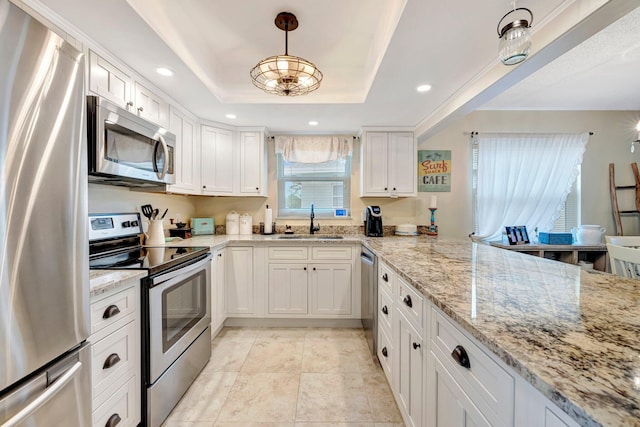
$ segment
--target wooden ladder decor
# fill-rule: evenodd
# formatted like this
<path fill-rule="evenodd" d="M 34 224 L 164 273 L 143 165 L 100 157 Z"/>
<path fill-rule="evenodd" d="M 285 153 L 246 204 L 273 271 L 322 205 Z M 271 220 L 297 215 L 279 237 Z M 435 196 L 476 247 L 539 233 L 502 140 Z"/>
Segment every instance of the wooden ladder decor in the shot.
<path fill-rule="evenodd" d="M 616 230 L 616 235 L 621 236 L 623 235 L 623 229 L 621 219 L 621 215 L 632 214 L 640 214 L 640 174 L 637 163 L 631 163 L 631 168 L 632 168 L 635 180 L 635 185 L 617 186 L 615 183 L 615 173 L 614 164 L 610 162 L 609 167 L 610 193 L 611 197 L 612 208 Z M 617 195 L 617 190 L 631 190 L 631 189 L 635 190 L 635 202 L 636 210 L 619 210 Z"/>

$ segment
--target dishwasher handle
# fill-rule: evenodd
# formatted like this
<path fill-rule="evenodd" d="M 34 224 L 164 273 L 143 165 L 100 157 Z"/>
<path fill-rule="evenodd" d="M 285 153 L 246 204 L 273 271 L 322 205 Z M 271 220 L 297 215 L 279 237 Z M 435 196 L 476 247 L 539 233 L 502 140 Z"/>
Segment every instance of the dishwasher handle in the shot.
<path fill-rule="evenodd" d="M 372 265 L 374 264 L 374 258 L 370 255 L 364 252 L 361 252 L 360 258 L 361 256 L 361 261 L 367 264 Z"/>

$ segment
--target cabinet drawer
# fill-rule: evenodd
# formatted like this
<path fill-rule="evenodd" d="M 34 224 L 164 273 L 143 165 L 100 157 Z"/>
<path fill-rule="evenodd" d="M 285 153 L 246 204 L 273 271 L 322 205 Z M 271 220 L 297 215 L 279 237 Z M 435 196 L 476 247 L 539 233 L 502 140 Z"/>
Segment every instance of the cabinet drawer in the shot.
<path fill-rule="evenodd" d="M 473 401 L 493 425 L 510 425 L 513 421 L 514 413 L 515 379 L 477 345 L 460 331 L 442 314 L 432 307 L 431 328 L 431 346 L 434 353 L 459 384 L 463 384 L 464 389 Z M 462 346 L 468 357 L 470 368 L 464 367 L 453 358 L 452 353 L 458 346 Z"/>
<path fill-rule="evenodd" d="M 134 286 L 91 303 L 91 333 L 94 334 L 134 313 L 137 307 L 138 301 L 138 295 L 140 291 L 138 286 Z M 119 323 L 126 323 L 126 321 Z"/>
<path fill-rule="evenodd" d="M 287 247 L 285 246 L 274 246 L 268 248 L 268 255 L 270 260 L 308 260 L 308 247 L 302 246 Z"/>
<path fill-rule="evenodd" d="M 378 287 L 386 290 L 390 295 L 394 295 L 393 288 L 393 284 L 395 280 L 396 275 L 388 266 L 381 262 L 379 262 L 378 275 Z"/>
<path fill-rule="evenodd" d="M 397 276 L 398 289 L 397 306 L 400 310 L 414 327 L 418 333 L 423 334 L 424 325 L 423 320 L 423 296 L 403 280 Z"/>
<path fill-rule="evenodd" d="M 111 395 L 107 401 L 93 412 L 93 427 L 105 427 L 109 421 L 113 417 L 114 423 L 117 419 L 121 420 L 117 424 L 118 427 L 132 427 L 137 425 L 140 417 L 137 409 L 136 388 L 136 376 L 132 377 L 114 393 Z"/>
<path fill-rule="evenodd" d="M 391 335 L 391 331 L 393 311 L 393 300 L 391 296 L 383 289 L 379 288 L 378 295 L 378 310 L 377 314 L 378 322 L 378 329 L 385 329 L 385 332 L 389 335 Z"/>
<path fill-rule="evenodd" d="M 138 322 L 133 321 L 104 338 L 91 346 L 91 358 L 92 384 L 94 408 L 102 404 L 119 386 L 115 383 L 123 378 L 128 378 L 136 373 L 137 357 L 136 344 L 139 340 Z"/>
<path fill-rule="evenodd" d="M 378 334 L 377 341 L 377 356 L 379 360 L 387 379 L 388 382 L 391 386 L 393 383 L 392 376 L 392 372 L 394 352 L 393 347 L 391 343 L 392 341 L 384 330 L 379 328 L 377 334 Z"/>
<path fill-rule="evenodd" d="M 312 249 L 312 260 L 352 260 L 352 246 L 313 246 Z"/>

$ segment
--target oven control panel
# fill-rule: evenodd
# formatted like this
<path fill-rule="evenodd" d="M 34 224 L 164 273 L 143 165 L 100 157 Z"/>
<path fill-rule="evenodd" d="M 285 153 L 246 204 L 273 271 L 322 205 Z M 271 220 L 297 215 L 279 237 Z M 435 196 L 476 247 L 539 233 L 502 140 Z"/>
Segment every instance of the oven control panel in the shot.
<path fill-rule="evenodd" d="M 142 234 L 142 225 L 139 213 L 120 213 L 118 214 L 89 214 L 89 241 L 126 237 Z"/>

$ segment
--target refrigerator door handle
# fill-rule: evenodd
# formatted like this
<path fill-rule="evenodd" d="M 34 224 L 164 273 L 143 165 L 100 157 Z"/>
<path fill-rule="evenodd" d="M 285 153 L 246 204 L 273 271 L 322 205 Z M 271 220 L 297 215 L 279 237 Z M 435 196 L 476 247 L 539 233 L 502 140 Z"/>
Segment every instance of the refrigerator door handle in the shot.
<path fill-rule="evenodd" d="M 61 376 L 49 387 L 45 391 L 12 417 L 3 424 L 2 427 L 13 427 L 20 424 L 32 414 L 35 412 L 72 380 L 75 375 L 79 372 L 82 367 L 82 363 L 78 361 Z"/>

